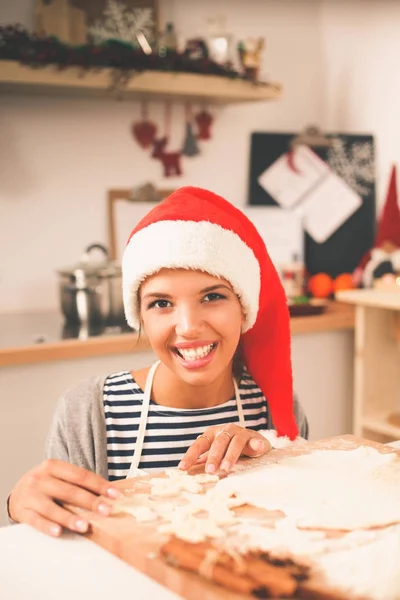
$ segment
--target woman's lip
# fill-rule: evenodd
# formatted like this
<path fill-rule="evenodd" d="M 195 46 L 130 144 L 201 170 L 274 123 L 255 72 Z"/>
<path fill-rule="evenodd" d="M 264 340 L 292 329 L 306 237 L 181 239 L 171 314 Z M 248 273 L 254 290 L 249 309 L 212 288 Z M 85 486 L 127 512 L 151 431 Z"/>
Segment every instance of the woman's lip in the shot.
<path fill-rule="evenodd" d="M 210 345 L 216 344 L 218 343 L 214 341 L 204 340 L 199 340 L 201 341 L 184 342 L 172 345 L 174 349 L 175 348 L 179 350 L 182 349 L 195 349 L 201 347 L 209 346 Z"/>

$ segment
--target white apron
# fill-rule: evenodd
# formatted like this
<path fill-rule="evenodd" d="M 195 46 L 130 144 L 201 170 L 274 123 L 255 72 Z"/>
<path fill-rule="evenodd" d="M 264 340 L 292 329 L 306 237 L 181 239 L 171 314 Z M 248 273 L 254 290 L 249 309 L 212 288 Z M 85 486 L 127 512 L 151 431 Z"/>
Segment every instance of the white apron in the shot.
<path fill-rule="evenodd" d="M 150 399 L 155 372 L 161 361 L 157 361 L 150 368 L 147 376 L 145 386 L 140 420 L 135 447 L 130 468 L 127 477 L 128 478 L 134 477 L 147 474 L 146 472 L 138 468 L 141 457 L 146 430 L 147 421 L 150 403 Z M 244 428 L 246 427 L 242 404 L 237 383 L 233 377 L 233 383 L 235 391 L 235 396 L 239 420 L 239 425 Z"/>

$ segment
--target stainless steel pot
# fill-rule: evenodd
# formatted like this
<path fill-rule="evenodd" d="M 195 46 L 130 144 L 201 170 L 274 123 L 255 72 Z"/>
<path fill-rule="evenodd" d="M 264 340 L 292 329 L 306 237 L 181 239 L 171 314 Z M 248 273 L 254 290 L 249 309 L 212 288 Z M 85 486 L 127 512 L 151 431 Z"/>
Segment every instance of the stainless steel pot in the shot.
<path fill-rule="evenodd" d="M 57 270 L 60 277 L 60 296 L 61 308 L 68 324 L 96 324 L 104 326 L 110 326 L 121 325 L 124 321 L 124 315 L 122 293 L 122 281 L 121 266 L 116 262 L 109 259 L 108 251 L 103 245 L 95 243 L 88 246 L 77 264 L 68 268 Z M 101 251 L 100 259 L 95 257 L 95 251 Z"/>

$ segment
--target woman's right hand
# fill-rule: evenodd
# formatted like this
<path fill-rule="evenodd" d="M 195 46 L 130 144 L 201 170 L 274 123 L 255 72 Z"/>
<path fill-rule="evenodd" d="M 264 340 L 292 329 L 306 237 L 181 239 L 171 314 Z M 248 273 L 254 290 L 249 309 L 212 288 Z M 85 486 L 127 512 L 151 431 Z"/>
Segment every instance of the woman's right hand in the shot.
<path fill-rule="evenodd" d="M 11 493 L 8 503 L 9 516 L 16 522 L 28 524 L 45 533 L 56 537 L 60 535 L 63 528 L 76 532 L 85 533 L 89 527 L 88 521 L 82 516 L 75 515 L 63 507 L 64 503 L 99 513 L 105 516 L 110 515 L 112 502 L 106 502 L 104 497 L 114 500 L 123 495 L 105 479 L 94 473 L 72 464 L 54 459 L 48 459 L 25 474 L 18 482 Z"/>

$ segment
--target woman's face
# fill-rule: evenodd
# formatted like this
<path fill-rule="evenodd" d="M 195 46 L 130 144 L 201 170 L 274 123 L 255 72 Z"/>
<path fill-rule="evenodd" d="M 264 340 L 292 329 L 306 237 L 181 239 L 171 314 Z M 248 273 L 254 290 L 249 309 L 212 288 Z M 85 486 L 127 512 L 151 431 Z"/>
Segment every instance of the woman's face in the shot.
<path fill-rule="evenodd" d="M 243 320 L 242 308 L 238 298 L 227 281 L 202 272 L 182 269 L 164 269 L 145 280 L 140 289 L 140 309 L 143 326 L 153 349 L 163 363 L 181 379 L 193 385 L 204 385 L 212 382 L 231 366 L 233 357 L 239 342 Z"/>

